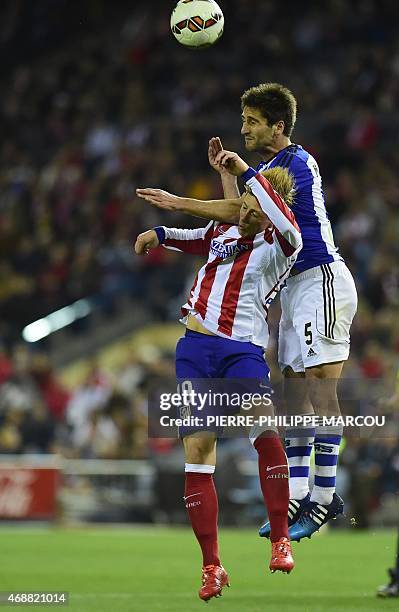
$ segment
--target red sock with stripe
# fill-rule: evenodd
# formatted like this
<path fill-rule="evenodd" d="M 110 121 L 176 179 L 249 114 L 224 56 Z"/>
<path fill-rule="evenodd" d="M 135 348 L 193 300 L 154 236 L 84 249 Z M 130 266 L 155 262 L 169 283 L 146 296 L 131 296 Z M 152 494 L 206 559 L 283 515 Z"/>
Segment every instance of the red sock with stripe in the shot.
<path fill-rule="evenodd" d="M 277 433 L 268 431 L 257 438 L 254 442 L 254 446 L 258 453 L 258 462 L 260 483 L 270 523 L 271 531 L 271 541 L 274 542 L 283 537 L 288 537 L 288 515 L 289 493 L 289 482 L 287 458 L 281 441 Z"/>
<path fill-rule="evenodd" d="M 192 527 L 201 548 L 203 557 L 203 566 L 210 565 L 221 565 L 218 547 L 218 500 L 213 478 L 214 466 L 194 464 L 186 464 L 185 471 L 185 492 L 184 499 Z M 193 468 L 197 471 L 188 471 Z"/>

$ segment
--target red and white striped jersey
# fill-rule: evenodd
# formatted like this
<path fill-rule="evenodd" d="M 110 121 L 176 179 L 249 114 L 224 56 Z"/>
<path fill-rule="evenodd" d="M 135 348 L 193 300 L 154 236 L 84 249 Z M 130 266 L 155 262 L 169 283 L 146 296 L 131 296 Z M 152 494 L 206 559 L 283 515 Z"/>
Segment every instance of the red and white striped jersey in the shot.
<path fill-rule="evenodd" d="M 207 256 L 207 263 L 199 270 L 187 301 L 182 308 L 183 317 L 193 314 L 205 328 L 219 336 L 267 347 L 269 334 L 267 320 L 268 308 L 288 275 L 302 246 L 300 231 L 292 212 L 263 176 L 251 168 L 244 174 L 244 179 L 274 227 L 249 238 L 240 237 L 237 225 L 223 224 L 211 222 L 204 228 L 190 230 L 164 227 L 165 235 L 163 246 L 198 255 Z"/>

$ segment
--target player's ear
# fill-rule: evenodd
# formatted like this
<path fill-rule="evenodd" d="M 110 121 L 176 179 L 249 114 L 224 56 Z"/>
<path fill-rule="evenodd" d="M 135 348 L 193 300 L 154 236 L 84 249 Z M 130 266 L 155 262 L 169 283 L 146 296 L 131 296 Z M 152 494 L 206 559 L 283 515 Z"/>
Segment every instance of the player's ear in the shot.
<path fill-rule="evenodd" d="M 285 124 L 283 120 L 279 120 L 275 125 L 275 134 L 279 134 L 277 135 L 283 134 L 285 128 Z"/>

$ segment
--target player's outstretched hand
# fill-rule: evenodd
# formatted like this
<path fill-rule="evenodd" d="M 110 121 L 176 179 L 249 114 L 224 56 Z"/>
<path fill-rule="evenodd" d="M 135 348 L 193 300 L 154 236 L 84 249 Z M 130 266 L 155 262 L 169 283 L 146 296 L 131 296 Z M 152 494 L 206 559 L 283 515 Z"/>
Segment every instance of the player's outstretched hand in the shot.
<path fill-rule="evenodd" d="M 229 173 L 233 175 L 238 176 L 242 175 L 249 167 L 247 163 L 239 157 L 237 153 L 229 151 L 223 150 L 216 155 L 215 163 L 225 168 Z"/>
<path fill-rule="evenodd" d="M 150 249 L 159 246 L 159 241 L 156 232 L 153 230 L 149 230 L 140 234 L 137 238 L 134 247 L 136 254 L 141 255 L 147 255 Z"/>
<path fill-rule="evenodd" d="M 213 137 L 209 140 L 208 151 L 208 159 L 211 167 L 221 174 L 229 174 L 226 168 L 216 162 L 217 155 L 223 150 L 223 146 L 219 137 Z"/>
<path fill-rule="evenodd" d="M 137 196 L 148 201 L 153 204 L 157 207 L 166 210 L 178 210 L 182 209 L 183 205 L 182 198 L 166 191 L 160 189 L 144 188 L 140 188 L 136 190 Z"/>

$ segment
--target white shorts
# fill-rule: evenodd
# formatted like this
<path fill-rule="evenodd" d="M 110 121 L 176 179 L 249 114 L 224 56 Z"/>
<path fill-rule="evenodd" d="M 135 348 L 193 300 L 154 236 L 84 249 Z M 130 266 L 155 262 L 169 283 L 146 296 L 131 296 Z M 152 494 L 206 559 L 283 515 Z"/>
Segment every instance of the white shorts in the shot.
<path fill-rule="evenodd" d="M 289 366 L 296 372 L 302 372 L 307 368 L 323 364 L 348 360 L 350 345 L 350 327 L 357 308 L 357 294 L 353 277 L 343 261 L 336 261 L 331 263 L 315 267 L 288 278 L 285 286 L 280 293 L 282 313 L 279 328 L 278 361 L 282 371 Z"/>

